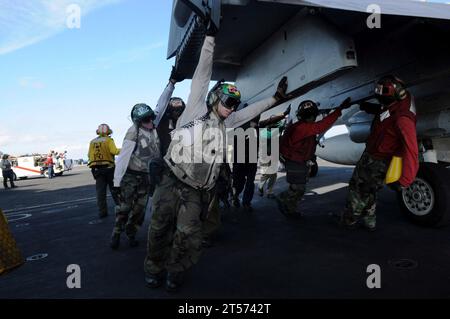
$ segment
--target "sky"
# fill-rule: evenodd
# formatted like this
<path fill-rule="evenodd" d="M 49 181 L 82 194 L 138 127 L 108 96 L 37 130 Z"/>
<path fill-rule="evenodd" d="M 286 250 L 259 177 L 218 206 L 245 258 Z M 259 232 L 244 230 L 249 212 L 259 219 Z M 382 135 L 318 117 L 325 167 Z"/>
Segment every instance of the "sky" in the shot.
<path fill-rule="evenodd" d="M 70 158 L 87 158 L 88 142 L 95 137 L 95 132 L 99 124 L 106 123 L 111 126 L 116 143 L 120 146 L 127 129 L 131 126 L 130 112 L 133 105 L 142 102 L 154 106 L 167 83 L 174 60 L 166 60 L 172 1 L 115 0 L 79 1 L 82 13 L 80 28 L 67 29 L 65 8 L 72 1 L 23 0 L 19 1 L 0 0 L 0 152 L 16 155 L 31 153 L 45 153 L 50 150 L 61 151 L 67 150 Z M 177 85 L 174 96 L 180 95 L 184 98 L 188 96 L 189 80 Z"/>
<path fill-rule="evenodd" d="M 119 147 L 127 130 L 131 125 L 130 112 L 133 104 L 144 103 L 154 107 L 167 82 L 174 59 L 166 60 L 167 47 L 172 5 L 172 0 L 19 0 L 0 0 L 0 152 L 16 155 L 67 150 L 71 159 L 87 158 L 89 141 L 95 137 L 95 131 L 100 123 L 106 123 L 111 126 L 116 143 Z M 66 9 L 71 3 L 77 3 L 81 9 L 80 28 L 68 28 L 66 23 L 68 16 Z M 189 80 L 176 85 L 174 96 L 179 96 L 186 100 L 189 92 Z"/>

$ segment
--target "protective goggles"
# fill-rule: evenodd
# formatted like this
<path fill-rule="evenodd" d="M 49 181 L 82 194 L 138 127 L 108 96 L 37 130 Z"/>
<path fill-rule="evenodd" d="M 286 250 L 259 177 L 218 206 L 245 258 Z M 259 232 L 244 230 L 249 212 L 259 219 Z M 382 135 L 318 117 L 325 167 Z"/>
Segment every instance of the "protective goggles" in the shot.
<path fill-rule="evenodd" d="M 219 95 L 219 98 L 225 108 L 235 110 L 241 102 L 240 100 L 229 96 L 223 95 Z"/>
<path fill-rule="evenodd" d="M 385 84 L 377 84 L 377 85 L 375 88 L 375 94 L 385 96 L 394 96 L 395 94 L 395 89 L 393 85 Z"/>
<path fill-rule="evenodd" d="M 302 103 L 301 108 L 306 109 L 313 108 L 314 106 L 315 105 L 311 102 L 307 101 L 307 102 Z"/>
<path fill-rule="evenodd" d="M 175 108 L 180 107 L 184 106 L 183 105 L 183 104 L 182 100 L 178 99 L 175 99 L 170 101 L 170 106 Z"/>
<path fill-rule="evenodd" d="M 141 122 L 144 123 L 148 123 L 152 121 L 152 119 L 153 121 L 155 117 L 153 116 L 147 116 L 143 118 L 142 118 Z"/>

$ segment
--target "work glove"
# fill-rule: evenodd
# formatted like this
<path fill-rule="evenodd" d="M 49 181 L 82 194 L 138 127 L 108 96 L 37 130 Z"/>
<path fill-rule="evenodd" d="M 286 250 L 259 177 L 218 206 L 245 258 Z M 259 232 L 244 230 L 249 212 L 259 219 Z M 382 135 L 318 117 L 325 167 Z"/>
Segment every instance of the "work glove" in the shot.
<path fill-rule="evenodd" d="M 162 181 L 165 164 L 164 160 L 161 158 L 155 158 L 150 161 L 149 165 L 149 169 L 150 185 L 156 186 L 157 185 Z"/>
<path fill-rule="evenodd" d="M 376 114 L 380 112 L 381 110 L 381 105 L 376 103 L 366 102 L 368 101 L 364 101 L 360 103 L 359 102 L 360 110 L 363 111 L 364 111 L 370 114 Z"/>
<path fill-rule="evenodd" d="M 175 66 L 172 66 L 172 69 L 169 80 L 174 84 L 177 82 L 180 82 L 184 80 L 185 78 L 178 70 Z"/>
<path fill-rule="evenodd" d="M 123 200 L 122 196 L 121 195 L 121 188 L 119 187 L 114 187 L 111 189 L 111 193 L 116 205 L 119 205 Z"/>
<path fill-rule="evenodd" d="M 280 81 L 278 84 L 277 89 L 273 97 L 278 101 L 283 99 L 287 98 L 287 94 L 286 93 L 288 85 L 286 76 L 284 76 Z"/>
<path fill-rule="evenodd" d="M 290 114 L 291 110 L 291 106 L 290 104 L 283 114 L 285 115 L 285 116 Z"/>
<path fill-rule="evenodd" d="M 342 103 L 341 103 L 339 107 L 341 111 L 348 108 L 352 106 L 351 99 L 351 97 L 346 98 Z"/>
<path fill-rule="evenodd" d="M 389 187 L 389 188 L 397 192 L 401 192 L 401 191 L 406 188 L 404 187 L 397 181 L 398 182 L 391 183 L 386 185 Z"/>
<path fill-rule="evenodd" d="M 206 35 L 209 36 L 215 37 L 218 31 L 218 28 L 214 23 L 211 18 L 211 13 L 209 9 L 207 13 L 206 12 L 206 17 L 203 19 L 198 16 L 197 15 L 197 20 L 200 25 L 203 25 L 204 30 Z"/>

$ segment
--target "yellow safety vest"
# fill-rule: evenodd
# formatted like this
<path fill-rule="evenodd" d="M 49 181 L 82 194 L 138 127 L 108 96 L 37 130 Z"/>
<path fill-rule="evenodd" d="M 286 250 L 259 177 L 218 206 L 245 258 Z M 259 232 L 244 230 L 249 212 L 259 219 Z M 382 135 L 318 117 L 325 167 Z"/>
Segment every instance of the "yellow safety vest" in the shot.
<path fill-rule="evenodd" d="M 92 168 L 92 167 L 102 165 L 107 165 L 110 167 L 114 167 L 115 163 L 114 160 L 114 156 L 120 154 L 120 149 L 117 148 L 112 138 L 108 136 L 99 136 L 90 142 L 89 153 L 88 152 L 89 161 L 88 166 Z"/>

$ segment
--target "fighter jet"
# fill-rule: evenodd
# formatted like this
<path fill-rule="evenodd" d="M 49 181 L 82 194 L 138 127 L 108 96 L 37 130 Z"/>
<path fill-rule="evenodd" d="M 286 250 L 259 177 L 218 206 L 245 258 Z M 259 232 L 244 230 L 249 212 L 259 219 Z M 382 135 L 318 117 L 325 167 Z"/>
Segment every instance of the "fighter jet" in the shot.
<path fill-rule="evenodd" d="M 375 83 L 383 75 L 394 74 L 405 82 L 409 91 L 414 95 L 418 118 L 417 128 L 421 165 L 415 182 L 407 189 L 397 194 L 403 210 L 411 220 L 422 225 L 435 226 L 444 224 L 450 220 L 450 175 L 447 167 L 450 163 L 450 5 L 406 0 L 357 0 L 277 0 L 174 0 L 167 58 L 175 57 L 176 68 L 188 78 L 192 77 L 204 36 L 204 31 L 197 17 L 204 19 L 208 18 L 220 29 L 217 33 L 213 72 L 213 80 L 223 79 L 235 82 L 243 94 L 242 103 L 249 103 L 271 95 L 282 76 L 289 77 L 289 100 L 284 102 L 279 108 L 285 108 L 286 102 L 296 106 L 301 100 L 310 99 L 317 101 L 322 109 L 332 109 L 349 96 L 356 102 L 373 98 Z M 364 143 L 370 130 L 372 116 L 360 111 L 358 107 L 351 107 L 335 125 L 345 125 L 349 132 L 323 141 L 325 148 L 319 148 L 318 155 L 324 159 L 337 163 L 351 165 L 357 162 L 364 148 Z M 279 112 L 278 107 L 267 112 Z"/>

